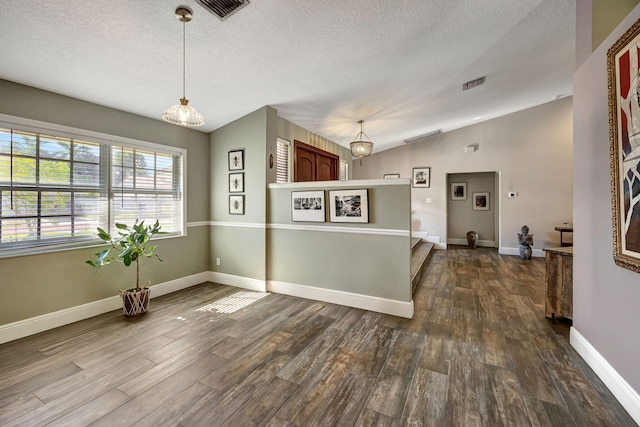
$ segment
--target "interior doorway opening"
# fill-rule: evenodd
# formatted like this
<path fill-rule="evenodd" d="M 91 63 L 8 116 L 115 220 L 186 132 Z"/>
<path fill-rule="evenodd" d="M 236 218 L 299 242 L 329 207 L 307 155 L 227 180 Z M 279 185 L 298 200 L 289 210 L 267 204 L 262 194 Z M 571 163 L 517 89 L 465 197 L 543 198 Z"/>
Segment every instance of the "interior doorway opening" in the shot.
<path fill-rule="evenodd" d="M 447 245 L 468 245 L 467 234 L 470 230 L 477 233 L 476 246 L 499 248 L 499 214 L 500 210 L 499 183 L 499 172 L 493 172 L 480 172 L 447 174 Z"/>

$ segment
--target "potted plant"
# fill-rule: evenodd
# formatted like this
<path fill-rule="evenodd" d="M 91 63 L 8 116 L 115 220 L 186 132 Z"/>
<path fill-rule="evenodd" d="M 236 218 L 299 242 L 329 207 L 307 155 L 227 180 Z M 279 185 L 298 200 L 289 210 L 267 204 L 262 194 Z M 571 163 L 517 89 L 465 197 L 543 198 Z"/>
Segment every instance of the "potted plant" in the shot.
<path fill-rule="evenodd" d="M 110 247 L 96 254 L 96 260 L 87 260 L 86 263 L 97 269 L 114 261 L 122 262 L 127 268 L 135 263 L 136 269 L 136 287 L 120 291 L 125 316 L 136 316 L 146 313 L 149 302 L 149 286 L 140 287 L 139 261 L 142 257 L 162 259 L 155 253 L 156 246 L 149 243 L 151 238 L 158 234 L 167 234 L 160 231 L 160 225 L 157 219 L 153 226 L 145 226 L 144 220 L 139 223 L 137 219 L 132 226 L 116 223 L 118 235 L 113 236 L 104 230 L 98 227 L 97 234 L 99 238 L 110 245 Z M 117 254 L 111 252 L 116 250 Z"/>

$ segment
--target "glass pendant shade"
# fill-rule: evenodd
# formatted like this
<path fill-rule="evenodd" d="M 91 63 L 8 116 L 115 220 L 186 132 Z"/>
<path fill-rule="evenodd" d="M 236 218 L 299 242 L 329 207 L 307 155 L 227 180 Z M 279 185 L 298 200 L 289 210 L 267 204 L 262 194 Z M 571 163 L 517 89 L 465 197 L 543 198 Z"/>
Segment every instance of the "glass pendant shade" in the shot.
<path fill-rule="evenodd" d="M 373 150 L 373 144 L 363 130 L 363 120 L 359 120 L 358 123 L 360 126 L 360 131 L 356 137 L 355 140 L 350 143 L 350 149 L 353 156 L 360 160 L 361 165 L 362 163 L 362 158 L 367 157 L 371 155 Z"/>
<path fill-rule="evenodd" d="M 373 148 L 373 143 L 370 141 L 366 141 L 361 140 L 357 141 L 350 142 L 350 147 L 352 155 L 358 158 L 367 157 L 371 155 Z"/>
<path fill-rule="evenodd" d="M 196 110 L 188 105 L 189 101 L 185 98 L 180 98 L 180 105 L 175 105 L 164 111 L 162 118 L 163 120 L 172 124 L 188 127 L 196 127 L 204 125 L 204 120 L 202 115 Z"/>

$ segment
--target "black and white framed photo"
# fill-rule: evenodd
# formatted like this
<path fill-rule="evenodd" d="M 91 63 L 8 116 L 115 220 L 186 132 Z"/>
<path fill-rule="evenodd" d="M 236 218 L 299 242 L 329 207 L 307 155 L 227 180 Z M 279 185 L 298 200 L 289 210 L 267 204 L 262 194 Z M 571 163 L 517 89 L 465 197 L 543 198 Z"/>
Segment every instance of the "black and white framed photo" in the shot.
<path fill-rule="evenodd" d="M 332 222 L 369 223 L 368 202 L 368 196 L 367 189 L 360 190 L 341 190 L 329 191 L 329 198 L 330 220 Z"/>
<path fill-rule="evenodd" d="M 489 192 L 474 192 L 472 194 L 473 206 L 473 210 L 486 211 L 490 210 L 490 201 L 489 196 L 490 198 Z"/>
<path fill-rule="evenodd" d="M 412 183 L 414 188 L 430 188 L 430 167 L 417 167 L 413 168 Z"/>
<path fill-rule="evenodd" d="M 244 173 L 243 172 L 239 173 L 229 173 L 229 193 L 239 193 L 244 192 Z"/>
<path fill-rule="evenodd" d="M 244 195 L 229 195 L 229 214 L 240 215 L 244 215 L 244 209 L 245 211 L 244 202 Z"/>
<path fill-rule="evenodd" d="M 325 196 L 324 191 L 295 191 L 291 193 L 292 221 L 325 222 Z"/>
<path fill-rule="evenodd" d="M 467 200 L 467 184 L 465 183 L 451 183 L 450 188 L 451 196 L 451 200 L 455 201 L 458 200 Z"/>
<path fill-rule="evenodd" d="M 229 151 L 228 156 L 229 171 L 238 170 L 244 170 L 244 149 Z"/>
<path fill-rule="evenodd" d="M 388 174 L 383 174 L 383 179 L 398 179 L 400 178 L 400 174 L 398 173 L 390 173 Z"/>

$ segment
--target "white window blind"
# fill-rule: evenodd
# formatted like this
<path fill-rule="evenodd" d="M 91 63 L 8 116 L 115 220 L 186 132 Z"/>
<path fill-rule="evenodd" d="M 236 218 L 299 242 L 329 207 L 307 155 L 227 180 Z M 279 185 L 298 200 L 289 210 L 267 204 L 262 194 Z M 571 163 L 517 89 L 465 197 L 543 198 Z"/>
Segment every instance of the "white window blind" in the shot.
<path fill-rule="evenodd" d="M 156 219 L 160 221 L 163 231 L 180 231 L 182 218 L 180 179 L 180 157 L 144 150 L 135 149 L 118 146 L 111 146 L 111 193 L 113 222 L 132 224 L 136 219 L 144 220 L 148 223 L 154 223 Z"/>
<path fill-rule="evenodd" d="M 289 141 L 285 140 L 281 138 L 277 138 L 276 175 L 276 183 L 285 183 L 289 182 L 289 151 L 290 145 Z"/>
<path fill-rule="evenodd" d="M 339 180 L 344 181 L 348 180 L 349 172 L 349 164 L 346 160 L 342 160 L 340 161 Z"/>
<path fill-rule="evenodd" d="M 151 150 L 113 144 L 103 141 L 52 135 L 55 131 L 43 132 L 0 126 L 0 252 L 51 245 L 92 243 L 96 238 L 96 227 L 113 231 L 115 222 L 131 223 L 136 219 L 159 220 L 163 230 L 174 234 L 182 234 L 182 157 L 180 152 L 156 152 L 150 143 Z"/>

